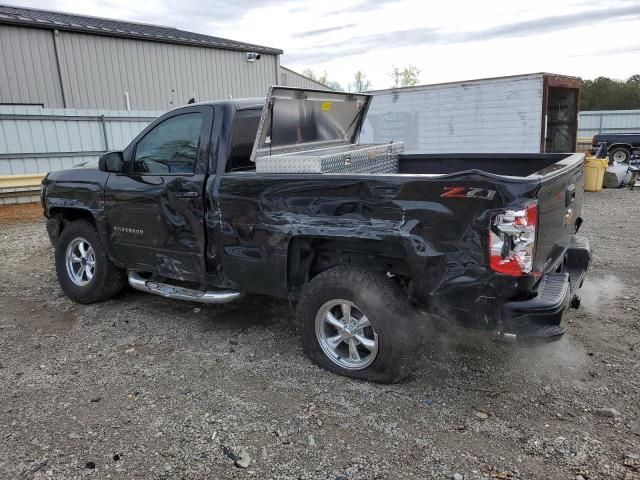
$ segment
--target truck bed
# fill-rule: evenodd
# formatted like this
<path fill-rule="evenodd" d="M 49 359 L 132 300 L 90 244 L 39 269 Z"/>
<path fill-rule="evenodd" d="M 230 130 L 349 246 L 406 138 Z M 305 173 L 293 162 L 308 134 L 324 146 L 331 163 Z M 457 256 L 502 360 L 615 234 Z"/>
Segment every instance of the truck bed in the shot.
<path fill-rule="evenodd" d="M 489 154 L 485 153 L 475 154 L 466 154 L 453 153 L 449 154 L 402 154 L 399 158 L 399 174 L 449 174 L 473 170 L 499 175 L 519 177 L 526 177 L 539 172 L 548 170 L 552 166 L 572 156 L 571 154 Z"/>
<path fill-rule="evenodd" d="M 543 176 L 569 167 L 582 160 L 583 154 L 560 153 L 542 154 L 523 154 L 483 153 L 477 154 L 457 153 L 449 154 L 400 154 L 398 162 L 398 174 L 407 175 L 445 175 L 473 171 L 507 177 L 515 177 L 528 178 L 534 176 Z M 241 170 L 247 172 L 251 171 L 255 172 L 255 164 L 247 157 L 240 162 L 247 167 Z M 296 173 L 278 172 L 264 172 L 274 174 L 280 174 L 296 176 Z M 329 175 L 354 175 L 349 171 L 341 173 L 332 173 Z M 382 173 L 386 176 L 394 174 Z M 361 172 L 357 175 L 366 175 Z"/>

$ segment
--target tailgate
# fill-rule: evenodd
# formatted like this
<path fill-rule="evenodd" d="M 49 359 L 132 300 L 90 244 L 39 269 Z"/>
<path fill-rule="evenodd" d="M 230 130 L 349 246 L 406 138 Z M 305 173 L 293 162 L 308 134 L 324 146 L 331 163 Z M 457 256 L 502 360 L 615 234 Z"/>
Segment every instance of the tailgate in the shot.
<path fill-rule="evenodd" d="M 550 167 L 551 172 L 541 172 L 541 185 L 537 196 L 539 208 L 539 219 L 534 270 L 546 272 L 555 267 L 563 256 L 571 241 L 580 223 L 584 192 L 584 155 L 573 155 Z"/>

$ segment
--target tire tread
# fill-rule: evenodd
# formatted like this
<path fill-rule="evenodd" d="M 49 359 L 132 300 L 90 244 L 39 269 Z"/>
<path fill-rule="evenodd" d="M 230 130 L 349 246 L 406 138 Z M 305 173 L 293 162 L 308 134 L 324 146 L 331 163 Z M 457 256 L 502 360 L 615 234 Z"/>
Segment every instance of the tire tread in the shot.
<path fill-rule="evenodd" d="M 421 336 L 414 313 L 404 292 L 396 282 L 382 274 L 362 268 L 346 266 L 337 266 L 324 271 L 316 276 L 303 288 L 296 310 L 297 325 L 302 339 L 303 346 L 308 356 L 321 367 L 338 374 L 379 383 L 395 383 L 405 378 L 412 370 L 418 348 L 421 342 Z M 368 367 L 362 370 L 348 370 L 340 367 L 328 359 L 318 344 L 315 333 L 315 317 L 318 305 L 328 300 L 327 295 L 333 291 L 336 296 L 341 290 L 346 293 L 349 300 L 365 310 L 378 335 L 381 348 L 375 361 Z M 363 298 L 367 298 L 366 305 L 362 305 Z"/>

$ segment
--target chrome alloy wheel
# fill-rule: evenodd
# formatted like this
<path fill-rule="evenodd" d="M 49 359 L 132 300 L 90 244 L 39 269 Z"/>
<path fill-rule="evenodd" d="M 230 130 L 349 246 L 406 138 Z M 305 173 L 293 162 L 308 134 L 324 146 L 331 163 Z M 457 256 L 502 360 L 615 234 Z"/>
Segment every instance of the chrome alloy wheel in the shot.
<path fill-rule="evenodd" d="M 315 325 L 316 337 L 323 351 L 332 362 L 343 368 L 351 370 L 360 370 L 366 368 L 375 360 L 378 350 L 378 337 L 365 314 L 351 302 L 346 300 L 336 299 L 327 302 L 320 308 L 316 316 Z"/>
<path fill-rule="evenodd" d="M 72 282 L 79 286 L 85 286 L 90 283 L 95 273 L 96 263 L 96 259 L 94 249 L 86 239 L 79 237 L 72 240 L 69 244 L 66 251 L 65 258 L 66 270 L 68 275 Z"/>

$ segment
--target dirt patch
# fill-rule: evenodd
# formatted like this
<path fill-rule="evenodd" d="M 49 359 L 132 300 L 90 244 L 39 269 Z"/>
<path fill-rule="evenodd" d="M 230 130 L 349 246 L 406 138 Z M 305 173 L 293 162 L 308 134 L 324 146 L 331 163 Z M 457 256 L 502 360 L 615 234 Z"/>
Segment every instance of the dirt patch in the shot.
<path fill-rule="evenodd" d="M 35 203 L 31 203 L 11 205 L 6 205 L 0 206 L 0 224 L 30 223 L 37 220 L 43 219 L 43 212 L 41 204 L 36 202 Z"/>
<path fill-rule="evenodd" d="M 49 308 L 40 301 L 32 302 L 4 296 L 0 298 L 0 311 L 4 312 L 0 315 L 1 324 L 7 327 L 16 327 L 14 326 L 27 327 L 49 333 L 55 332 L 59 333 L 69 331 L 72 327 L 76 320 L 75 307 L 71 307 L 67 309 L 55 309 Z"/>

